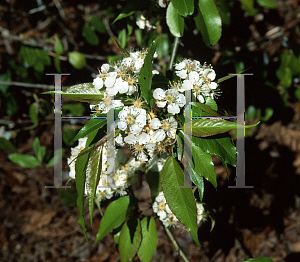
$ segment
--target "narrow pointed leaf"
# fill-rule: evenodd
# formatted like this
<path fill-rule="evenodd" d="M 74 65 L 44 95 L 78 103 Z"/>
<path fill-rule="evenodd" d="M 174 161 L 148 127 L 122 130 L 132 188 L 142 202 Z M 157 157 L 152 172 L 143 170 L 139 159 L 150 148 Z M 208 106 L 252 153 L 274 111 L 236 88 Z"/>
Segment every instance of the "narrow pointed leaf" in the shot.
<path fill-rule="evenodd" d="M 195 21 L 195 22 L 200 31 L 207 46 L 216 44 L 220 38 L 221 36 L 222 31 L 221 26 L 221 18 L 219 14 L 215 3 L 214 0 L 199 0 L 198 5 L 199 5 L 198 14 L 194 17 Z"/>
<path fill-rule="evenodd" d="M 101 147 L 96 148 L 92 154 L 88 162 L 86 173 L 86 187 L 89 204 L 90 219 L 91 225 L 92 227 L 92 223 L 94 204 L 94 198 L 96 190 L 97 187 L 99 182 L 102 168 L 102 152 L 103 146 L 99 146 Z"/>
<path fill-rule="evenodd" d="M 140 86 L 142 96 L 149 104 L 151 92 L 150 94 L 150 92 L 152 80 L 152 64 L 153 56 L 155 52 L 157 45 L 157 40 L 159 39 L 155 39 L 152 43 L 151 47 L 145 58 L 143 67 L 140 72 L 140 77 L 139 75 L 138 79 Z"/>
<path fill-rule="evenodd" d="M 101 101 L 104 97 L 104 91 L 100 91 L 94 87 L 93 83 L 84 83 L 76 85 L 67 88 L 62 91 L 58 92 L 59 93 L 64 96 L 73 100 L 84 102 L 90 102 Z M 55 91 L 47 91 L 49 92 L 45 92 L 42 94 L 55 94 Z"/>
<path fill-rule="evenodd" d="M 198 174 L 197 173 L 194 169 L 190 169 L 192 170 L 191 175 L 192 182 L 197 186 L 198 186 L 198 190 L 200 201 L 202 202 L 204 194 L 204 182 L 203 177 Z"/>
<path fill-rule="evenodd" d="M 119 248 L 120 258 L 121 262 L 127 262 L 132 261 L 137 252 L 141 242 L 141 227 L 140 220 L 136 218 L 132 218 L 129 220 L 123 225 L 119 239 Z"/>
<path fill-rule="evenodd" d="M 187 228 L 190 232 L 195 242 L 200 245 L 198 238 L 197 231 L 197 226 L 196 215 L 197 217 L 196 208 L 196 203 L 192 191 L 190 187 L 184 187 L 184 175 L 183 171 L 180 167 L 176 160 L 171 156 L 167 160 L 161 172 L 162 180 L 162 185 L 164 194 L 167 202 L 171 210 L 174 214 Z"/>
<path fill-rule="evenodd" d="M 201 137 L 205 137 L 230 131 L 231 130 L 238 128 L 244 128 L 244 126 L 239 124 L 221 119 L 196 119 L 192 121 L 192 135 L 194 136 Z M 259 124 L 259 121 L 257 124 L 245 126 L 245 128 L 248 128 L 253 127 Z"/>
<path fill-rule="evenodd" d="M 154 218 L 152 216 L 150 217 L 146 217 L 141 221 L 142 241 L 138 251 L 138 255 L 142 262 L 150 262 L 152 258 L 157 247 L 158 241 L 158 239 L 156 227 Z"/>
<path fill-rule="evenodd" d="M 194 5 L 193 0 L 172 0 L 172 4 L 173 4 L 175 9 L 177 10 L 179 14 L 185 17 L 189 15 L 192 15 L 194 11 Z"/>
<path fill-rule="evenodd" d="M 103 119 L 94 118 L 90 119 L 88 123 L 84 126 L 82 128 L 75 137 L 74 140 L 75 141 L 79 139 L 84 137 L 90 133 L 96 130 L 98 130 L 103 127 L 103 126 L 107 124 L 107 119 Z"/>
<path fill-rule="evenodd" d="M 184 19 L 177 11 L 174 7 L 172 3 L 173 2 L 170 2 L 167 9 L 166 17 L 166 21 L 170 31 L 175 37 L 181 37 L 183 36 L 184 28 Z"/>

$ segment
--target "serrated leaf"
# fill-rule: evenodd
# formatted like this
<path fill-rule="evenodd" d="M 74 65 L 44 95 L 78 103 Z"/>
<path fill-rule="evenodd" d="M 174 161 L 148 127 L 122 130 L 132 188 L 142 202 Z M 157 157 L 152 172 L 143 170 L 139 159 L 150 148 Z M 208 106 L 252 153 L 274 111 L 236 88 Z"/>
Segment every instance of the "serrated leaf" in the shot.
<path fill-rule="evenodd" d="M 9 160 L 18 165 L 25 168 L 33 168 L 39 166 L 39 161 L 34 156 L 25 154 L 13 153 L 8 156 Z"/>
<path fill-rule="evenodd" d="M 87 230 L 85 225 L 84 214 L 84 195 L 85 191 L 86 173 L 86 169 L 90 154 L 88 152 L 87 154 L 83 154 L 79 157 L 76 159 L 75 166 L 75 171 L 76 175 L 75 179 L 76 185 L 76 189 L 78 194 L 77 201 L 77 206 L 79 210 L 79 217 L 78 222 L 81 227 L 82 227 L 84 235 L 88 243 L 89 243 L 86 232 Z M 86 148 L 81 152 L 87 151 L 90 144 L 94 139 L 97 134 L 97 130 L 88 135 L 88 138 L 86 144 Z"/>
<path fill-rule="evenodd" d="M 155 52 L 157 44 L 157 39 L 155 39 L 152 43 L 151 47 L 144 60 L 144 64 L 140 72 L 138 79 L 140 85 L 141 93 L 142 97 L 147 101 L 148 104 L 150 101 L 150 94 L 152 79 L 152 64 L 153 56 Z"/>
<path fill-rule="evenodd" d="M 192 175 L 191 173 L 192 177 L 191 178 L 193 182 L 197 187 L 198 185 L 198 192 L 201 203 L 203 201 L 204 191 L 204 182 L 203 177 L 196 173 L 196 172 L 193 168 L 192 170 Z"/>
<path fill-rule="evenodd" d="M 200 245 L 198 238 L 197 231 L 197 223 L 196 219 L 197 215 L 196 208 L 196 203 L 192 191 L 190 187 L 184 187 L 184 175 L 183 171 L 180 167 L 176 160 L 171 156 L 170 156 L 165 163 L 162 171 L 161 172 L 162 185 L 164 194 L 167 202 L 171 210 L 174 214 L 187 228 L 190 232 L 195 242 Z"/>
<path fill-rule="evenodd" d="M 86 172 L 86 188 L 89 204 L 89 209 L 91 226 L 92 226 L 92 222 L 94 205 L 94 200 L 96 189 L 98 185 L 99 182 L 102 169 L 102 152 L 103 146 L 98 146 L 100 147 L 96 148 L 89 159 Z"/>
<path fill-rule="evenodd" d="M 138 255 L 142 262 L 150 262 L 152 257 L 153 257 L 155 251 L 158 243 L 158 239 L 156 227 L 154 218 L 152 216 L 150 217 L 145 217 L 141 222 L 142 241 L 138 251 Z"/>
<path fill-rule="evenodd" d="M 193 143 L 192 146 L 192 153 L 194 165 L 194 170 L 198 175 L 202 176 L 207 180 L 212 183 L 215 188 L 217 188 L 217 183 L 215 170 L 211 155 L 205 152 L 199 147 L 197 146 Z"/>
<path fill-rule="evenodd" d="M 0 148 L 3 150 L 5 150 L 13 152 L 17 152 L 17 150 L 15 146 L 8 140 L 3 137 L 0 137 Z"/>
<path fill-rule="evenodd" d="M 96 130 L 98 130 L 103 127 L 107 123 L 107 119 L 103 119 L 91 118 L 88 123 L 84 126 L 82 128 L 75 137 L 74 140 L 75 141 L 79 139 L 84 137 L 90 133 Z"/>
<path fill-rule="evenodd" d="M 196 119 L 192 121 L 192 135 L 194 136 L 201 137 L 205 137 L 217 134 L 224 133 L 237 128 L 244 128 L 244 125 L 242 125 L 232 122 L 221 119 Z M 259 121 L 257 124 L 245 126 L 245 128 L 248 128 L 253 127 L 259 124 Z"/>
<path fill-rule="evenodd" d="M 106 210 L 102 219 L 101 220 L 99 230 L 96 239 L 95 244 L 114 229 L 120 226 L 125 220 L 127 213 L 127 211 L 130 205 L 130 200 L 129 196 L 125 196 L 118 199 L 110 203 Z"/>
<path fill-rule="evenodd" d="M 198 13 L 194 18 L 196 24 L 200 31 L 207 46 L 216 44 L 219 40 L 221 36 L 222 32 L 221 24 L 221 18 L 218 11 L 216 6 L 214 0 L 199 0 L 198 5 L 199 6 Z"/>
<path fill-rule="evenodd" d="M 86 24 L 83 26 L 82 33 L 83 37 L 86 39 L 89 44 L 94 45 L 99 45 L 99 39 L 97 35 L 91 28 L 88 24 Z"/>
<path fill-rule="evenodd" d="M 211 98 L 210 97 L 206 97 L 205 100 L 205 104 L 209 106 L 215 111 L 219 110 L 218 109 L 217 103 Z"/>
<path fill-rule="evenodd" d="M 175 37 L 181 37 L 183 36 L 184 28 L 184 18 L 181 16 L 179 14 L 172 4 L 172 2 L 170 2 L 167 9 L 166 17 L 166 21 L 170 31 Z"/>
<path fill-rule="evenodd" d="M 194 0 L 172 0 L 172 3 L 174 7 L 178 12 L 180 15 L 185 17 L 189 15 L 192 15 L 194 11 Z"/>
<path fill-rule="evenodd" d="M 58 92 L 59 93 L 64 96 L 73 100 L 79 101 L 82 102 L 92 102 L 101 101 L 104 97 L 104 92 L 106 91 L 100 91 L 94 87 L 93 83 L 81 83 L 83 84 L 74 85 L 70 87 Z M 44 94 L 54 94 L 57 92 L 55 91 L 49 91 L 47 92 L 42 93 Z"/>
<path fill-rule="evenodd" d="M 129 220 L 123 225 L 119 239 L 119 248 L 120 258 L 121 262 L 127 262 L 132 261 L 137 252 L 141 242 L 141 229 L 140 220 L 136 218 L 132 218 Z"/>

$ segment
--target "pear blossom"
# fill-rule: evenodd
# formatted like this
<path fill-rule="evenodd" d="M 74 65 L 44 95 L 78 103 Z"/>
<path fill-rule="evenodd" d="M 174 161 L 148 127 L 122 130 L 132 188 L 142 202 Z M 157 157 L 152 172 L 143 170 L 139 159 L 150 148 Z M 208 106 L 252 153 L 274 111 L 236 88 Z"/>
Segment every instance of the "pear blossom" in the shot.
<path fill-rule="evenodd" d="M 103 87 L 103 83 L 104 83 L 102 78 L 98 77 L 93 80 L 93 85 L 94 83 L 95 88 L 100 89 Z"/>

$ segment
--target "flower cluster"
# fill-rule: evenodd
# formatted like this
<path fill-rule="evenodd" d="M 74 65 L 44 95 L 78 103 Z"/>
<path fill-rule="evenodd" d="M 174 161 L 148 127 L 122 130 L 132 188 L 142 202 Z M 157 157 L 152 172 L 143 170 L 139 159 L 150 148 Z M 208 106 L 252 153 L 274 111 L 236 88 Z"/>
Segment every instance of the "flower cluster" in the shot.
<path fill-rule="evenodd" d="M 193 61 L 185 58 L 182 62 L 175 64 L 175 74 L 184 81 L 180 85 L 176 84 L 175 88 L 176 88 L 181 92 L 188 90 L 191 90 L 194 95 L 201 103 L 205 103 L 205 97 L 209 97 L 213 98 L 219 94 L 217 89 L 218 85 L 216 82 L 213 82 L 216 76 L 215 72 L 209 64 L 209 67 L 206 63 L 202 66 L 199 61 Z"/>
<path fill-rule="evenodd" d="M 166 228 L 167 227 L 174 226 L 178 226 L 179 221 L 175 215 L 172 212 L 169 207 L 167 203 L 163 192 L 161 191 L 157 197 L 156 198 L 154 203 L 153 204 L 153 210 L 158 216 L 160 220 Z M 197 225 L 203 220 L 205 219 L 205 213 L 203 205 L 200 203 L 196 203 L 197 211 Z"/>

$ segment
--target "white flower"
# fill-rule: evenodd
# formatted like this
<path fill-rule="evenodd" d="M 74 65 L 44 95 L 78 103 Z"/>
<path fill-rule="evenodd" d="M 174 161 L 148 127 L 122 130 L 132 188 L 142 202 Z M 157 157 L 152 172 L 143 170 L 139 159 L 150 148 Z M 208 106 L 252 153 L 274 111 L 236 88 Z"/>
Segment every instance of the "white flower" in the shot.
<path fill-rule="evenodd" d="M 175 89 L 169 89 L 165 91 L 160 88 L 156 88 L 153 93 L 153 97 L 160 101 L 156 101 L 157 106 L 163 108 L 168 102 L 168 113 L 177 114 L 181 111 L 179 107 L 183 107 L 186 103 L 186 99 L 184 95 L 179 93 L 179 91 Z"/>
<path fill-rule="evenodd" d="M 165 8 L 166 6 L 166 0 L 158 0 L 158 3 L 160 7 Z"/>
<path fill-rule="evenodd" d="M 121 77 L 118 77 L 115 82 L 114 88 L 115 87 L 118 91 L 118 92 L 122 94 L 128 92 L 128 82 L 124 81 Z"/>
<path fill-rule="evenodd" d="M 175 139 L 177 128 L 177 123 L 176 119 L 172 116 L 165 120 L 162 120 L 162 128 L 170 138 Z"/>
<path fill-rule="evenodd" d="M 186 65 L 187 64 L 183 61 L 177 64 L 175 64 L 175 69 L 178 70 L 182 70 Z"/>
<path fill-rule="evenodd" d="M 147 134 L 143 132 L 143 133 L 138 136 L 137 137 L 137 141 L 140 145 L 144 145 L 149 143 L 150 141 L 150 136 Z"/>
<path fill-rule="evenodd" d="M 159 129 L 155 131 L 152 136 L 153 138 L 157 143 L 163 141 L 165 139 L 166 135 L 164 131 L 165 130 Z"/>
<path fill-rule="evenodd" d="M 107 88 L 112 88 L 114 86 L 116 78 L 117 73 L 115 72 L 110 72 L 112 73 L 108 73 L 108 75 L 105 80 L 104 83 Z"/>
<path fill-rule="evenodd" d="M 160 72 L 156 70 L 152 70 L 152 73 L 153 75 L 156 74 L 158 75 L 159 73 Z"/>
<path fill-rule="evenodd" d="M 124 147 L 125 145 L 124 140 L 123 142 L 123 138 L 121 134 L 119 134 L 115 139 L 116 143 L 121 146 Z"/>
<path fill-rule="evenodd" d="M 79 142 L 77 146 L 73 148 L 71 148 L 71 154 L 70 158 L 67 159 L 67 163 L 68 163 L 70 169 L 69 173 L 69 177 L 75 179 L 75 165 L 76 161 L 75 159 L 83 149 L 85 149 L 86 142 L 88 137 L 87 136 L 83 138 L 81 138 L 77 141 Z"/>
<path fill-rule="evenodd" d="M 203 72 L 203 76 L 206 78 L 208 78 L 212 81 L 215 79 L 216 75 L 214 70 L 210 68 L 211 69 L 205 69 Z"/>
<path fill-rule="evenodd" d="M 101 73 L 105 74 L 108 73 L 109 69 L 110 69 L 110 65 L 108 64 L 103 64 L 101 67 Z"/>
<path fill-rule="evenodd" d="M 103 79 L 99 77 L 95 78 L 93 81 L 93 85 L 94 83 L 95 88 L 100 89 L 103 87 Z"/>
<path fill-rule="evenodd" d="M 118 128 L 124 131 L 129 128 L 129 129 L 132 134 L 136 134 L 142 131 L 143 128 L 146 124 L 146 110 L 132 106 L 130 107 L 124 107 L 122 111 L 119 112 L 118 116 L 119 118 L 117 122 L 118 122 Z"/>
<path fill-rule="evenodd" d="M 205 211 L 203 205 L 200 203 L 196 203 L 197 211 L 197 223 L 198 225 L 201 221 L 202 220 L 206 219 L 205 218 Z"/>
<path fill-rule="evenodd" d="M 176 71 L 176 75 L 182 79 L 185 79 L 187 76 L 187 69 L 182 69 L 184 70 Z"/>
<path fill-rule="evenodd" d="M 153 118 L 152 120 L 151 118 L 150 125 L 153 129 L 157 129 L 161 127 L 162 124 L 161 123 L 159 119 L 157 118 Z"/>
<path fill-rule="evenodd" d="M 95 102 L 90 103 L 90 109 L 96 111 L 96 112 L 107 113 L 110 109 L 120 107 L 125 105 L 120 101 L 122 100 L 113 100 L 113 97 L 108 94 L 105 91 L 104 96 L 104 97 L 102 101 L 98 103 L 93 103 Z"/>
<path fill-rule="evenodd" d="M 137 139 L 135 135 L 134 134 L 130 134 L 124 138 L 124 141 L 128 144 L 133 145 L 137 143 Z"/>

